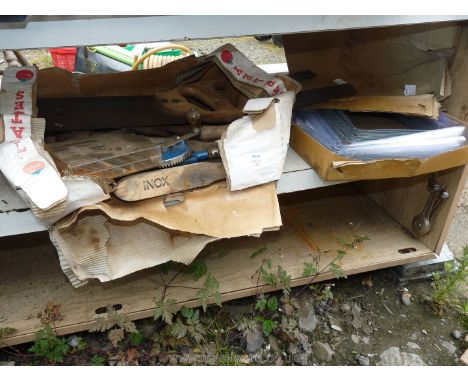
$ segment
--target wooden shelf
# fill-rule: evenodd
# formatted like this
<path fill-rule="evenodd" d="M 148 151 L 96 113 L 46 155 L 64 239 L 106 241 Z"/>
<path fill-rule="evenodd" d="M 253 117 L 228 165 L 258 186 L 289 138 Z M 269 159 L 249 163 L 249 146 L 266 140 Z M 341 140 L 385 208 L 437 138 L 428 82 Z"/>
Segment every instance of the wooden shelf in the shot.
<path fill-rule="evenodd" d="M 355 234 L 367 235 L 369 239 L 350 252 L 340 263 L 346 274 L 353 274 L 435 257 L 432 251 L 418 240 L 414 238 L 364 194 L 357 193 L 350 183 L 326 189 L 318 189 L 280 197 L 284 225 L 278 232 L 266 232 L 259 238 L 248 237 L 219 241 L 208 246 L 200 255 L 206 263 L 209 271 L 219 282 L 223 301 L 234 299 L 254 294 L 257 290 L 255 273 L 264 258 L 272 259 L 274 269 L 279 264 L 292 276 L 292 286 L 302 285 L 309 281 L 302 276 L 303 262 L 311 262 L 319 249 L 323 252 L 320 261 L 322 267 L 332 260 L 340 247 L 337 237 L 350 242 Z M 35 333 L 41 326 L 37 315 L 49 301 L 62 305 L 64 320 L 56 323 L 59 335 L 88 329 L 97 316 L 95 310 L 110 304 L 122 304 L 122 311 L 132 320 L 152 316 L 154 307 L 154 299 L 161 293 L 159 268 L 151 268 L 108 283 L 100 283 L 94 280 L 84 287 L 74 289 L 62 272 L 52 244 L 25 248 L 4 250 L 1 254 L 2 264 L 0 271 L 0 299 L 2 326 L 14 327 L 19 331 L 7 340 L 10 345 L 32 340 Z M 180 305 L 196 306 L 200 303 L 195 297 L 196 290 L 185 288 L 170 288 L 168 297 L 176 299 Z M 194 287 L 201 284 L 203 280 L 195 282 L 192 275 L 179 275 L 175 284 Z M 253 252 L 264 245 L 268 249 L 260 255 L 250 258 Z M 327 271 L 315 281 L 334 278 L 333 274 Z M 170 274 L 163 277 L 169 280 Z"/>
<path fill-rule="evenodd" d="M 39 222 L 29 210 L 26 205 L 12 187 L 8 183 L 4 177 L 0 172 L 0 195 L 2 195 L 0 202 L 0 237 L 47 230 L 47 227 Z M 289 148 L 284 168 L 283 176 L 278 182 L 277 189 L 277 193 L 281 194 L 327 186 L 339 183 L 337 182 L 323 181 L 311 167 L 299 157 L 293 149 Z"/>

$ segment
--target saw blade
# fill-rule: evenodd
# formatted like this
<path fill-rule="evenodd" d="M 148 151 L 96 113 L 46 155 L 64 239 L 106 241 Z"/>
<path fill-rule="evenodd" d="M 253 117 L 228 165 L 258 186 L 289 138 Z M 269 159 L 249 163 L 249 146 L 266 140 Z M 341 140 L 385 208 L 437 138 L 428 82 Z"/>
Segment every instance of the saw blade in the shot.
<path fill-rule="evenodd" d="M 191 151 L 189 146 L 186 141 L 180 141 L 174 145 L 163 149 L 161 163 L 161 168 L 165 168 L 174 166 L 182 162 L 187 159 L 191 155 Z"/>
<path fill-rule="evenodd" d="M 190 157 L 191 153 L 192 152 L 188 151 L 182 155 L 181 156 L 170 159 L 163 161 L 160 167 L 162 168 L 166 168 L 175 166 L 181 163 L 185 160 Z"/>

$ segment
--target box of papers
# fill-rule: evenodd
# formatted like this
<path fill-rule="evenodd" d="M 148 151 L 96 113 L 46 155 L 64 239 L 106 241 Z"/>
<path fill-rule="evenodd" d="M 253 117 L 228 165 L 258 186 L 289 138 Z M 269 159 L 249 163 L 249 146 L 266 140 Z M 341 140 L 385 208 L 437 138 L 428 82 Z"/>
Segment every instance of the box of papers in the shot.
<path fill-rule="evenodd" d="M 301 110 L 294 113 L 290 145 L 298 154 L 314 168 L 324 180 L 357 180 L 408 177 L 434 172 L 463 165 L 468 163 L 468 147 L 467 143 L 468 131 L 464 123 L 444 113 L 436 120 L 418 117 L 412 117 L 396 114 L 366 113 L 350 113 L 337 110 Z"/>

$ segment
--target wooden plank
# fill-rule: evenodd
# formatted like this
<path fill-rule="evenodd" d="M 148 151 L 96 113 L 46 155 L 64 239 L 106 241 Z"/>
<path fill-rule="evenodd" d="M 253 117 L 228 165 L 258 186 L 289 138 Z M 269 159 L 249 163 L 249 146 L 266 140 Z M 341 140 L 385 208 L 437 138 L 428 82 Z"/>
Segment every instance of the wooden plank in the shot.
<path fill-rule="evenodd" d="M 438 97 L 446 87 L 442 87 L 445 74 L 446 64 L 445 51 L 454 48 L 459 25 L 446 23 L 353 30 L 327 31 L 316 33 L 289 34 L 283 36 L 286 59 L 290 73 L 308 70 L 317 74 L 315 78 L 302 82 L 304 90 L 327 86 L 333 83 L 335 79 L 340 79 L 353 85 L 359 95 L 404 95 L 405 86 L 409 84 L 416 85 L 416 94 L 434 94 Z M 436 51 L 440 55 L 435 58 Z"/>
<path fill-rule="evenodd" d="M 218 180 L 225 179 L 226 175 L 222 162 L 201 162 L 188 165 L 150 171 L 129 176 L 124 178 L 117 182 L 114 193 L 117 197 L 125 201 L 136 201 L 201 187 L 211 184 Z"/>
<path fill-rule="evenodd" d="M 328 186 L 343 182 L 339 181 L 325 181 L 321 179 L 314 169 L 307 163 L 289 146 L 287 153 L 282 176 L 277 183 L 277 194 L 283 194 Z"/>
<path fill-rule="evenodd" d="M 457 172 L 458 178 L 456 176 L 452 177 L 451 182 L 455 188 L 455 192 L 452 193 L 452 199 L 446 207 L 445 214 L 445 221 L 442 227 L 438 236 L 438 240 L 434 249 L 434 253 L 440 254 L 446 238 L 448 234 L 449 229 L 453 220 L 458 207 L 458 204 L 462 195 L 468 175 L 468 166 L 464 166 L 462 172 L 460 173 Z"/>
<path fill-rule="evenodd" d="M 28 207 L 15 190 L 10 184 L 1 171 L 0 173 L 0 213 L 3 213 L 18 210 L 23 210 L 28 209 Z"/>
<path fill-rule="evenodd" d="M 309 168 L 309 169 L 287 172 L 283 173 L 277 184 L 277 194 L 282 194 L 311 189 L 330 186 L 335 184 L 344 183 L 341 181 L 328 181 L 322 180 L 314 169 Z"/>
<path fill-rule="evenodd" d="M 25 232 L 29 233 L 41 231 L 47 231 L 48 227 L 44 224 L 38 221 L 29 209 L 14 211 L 0 212 L 0 236 L 6 236 L 17 235 Z"/>
<path fill-rule="evenodd" d="M 220 241 L 209 245 L 200 256 L 204 259 L 210 272 L 219 282 L 223 301 L 252 295 L 257 292 L 255 273 L 265 258 L 271 259 L 274 267 L 281 265 L 292 277 L 292 287 L 308 283 L 309 279 L 302 277 L 303 263 L 311 261 L 318 248 L 323 252 L 319 261 L 322 266 L 328 263 L 340 247 L 336 239 L 352 240 L 354 234 L 366 235 L 370 238 L 339 263 L 347 274 L 354 274 L 434 257 L 428 247 L 410 235 L 366 196 L 358 193 L 347 184 L 338 187 L 303 192 L 281 198 L 284 225 L 280 231 L 264 233 L 260 238 L 248 237 Z M 154 308 L 154 298 L 158 298 L 161 292 L 160 279 L 162 275 L 156 267 L 107 283 L 91 282 L 86 286 L 76 289 L 71 286 L 61 271 L 53 246 L 5 250 L 2 254 L 2 266 L 0 270 L 0 315 L 2 327 L 14 327 L 19 331 L 6 340 L 8 344 L 16 344 L 33 340 L 34 334 L 41 326 L 37 314 L 50 301 L 62 305 L 64 319 L 56 324 L 58 333 L 65 334 L 88 329 L 97 317 L 96 310 L 109 304 L 122 304 L 122 311 L 133 320 L 151 316 Z M 167 297 L 176 299 L 180 305 L 197 306 L 201 303 L 195 297 L 197 290 L 188 288 L 169 288 Z M 201 287 L 203 279 L 195 283 L 193 276 L 182 274 L 175 281 L 176 285 L 188 287 Z M 261 255 L 251 258 L 253 252 L 264 245 L 267 249 Z M 330 279 L 334 276 L 328 271 L 315 281 Z M 272 290 L 260 284 L 261 291 Z M 162 276 L 167 280 L 171 278 L 169 274 Z"/>
<path fill-rule="evenodd" d="M 405 96 L 357 96 L 333 100 L 312 104 L 307 108 L 318 109 L 334 109 L 345 110 L 353 112 L 379 112 L 398 113 L 417 116 L 428 117 L 436 120 L 439 116 L 440 105 L 434 95 L 430 94 L 425 95 Z"/>
<path fill-rule="evenodd" d="M 375 202 L 404 227 L 412 232 L 412 221 L 415 216 L 421 213 L 429 196 L 427 189 L 428 180 L 431 174 L 428 174 L 410 178 L 401 178 L 359 182 L 360 186 Z M 426 235 L 419 239 L 435 252 L 439 253 L 453 217 L 467 174 L 464 166 L 455 168 L 446 170 L 436 173 L 436 179 L 440 184 L 444 184 L 450 195 L 449 199 L 443 202 L 438 213 L 432 221 L 432 230 Z"/>
<path fill-rule="evenodd" d="M 288 148 L 288 150 L 282 178 L 277 182 L 277 194 L 281 194 L 328 186 L 339 183 L 339 181 L 323 181 L 317 174 L 292 148 Z M 0 215 L 0 237 L 20 234 L 42 230 L 46 230 L 47 226 L 39 226 L 31 212 L 6 180 L 2 181 L 2 177 L 0 173 L 0 192 L 3 196 L 0 200 L 0 205 L 5 204 L 0 210 L 12 210 L 6 205 L 12 203 L 17 206 L 13 208 L 21 208 L 22 212 L 17 212 L 18 225 L 7 215 Z M 7 204 L 3 203 L 2 200 L 6 200 Z M 193 147 L 197 150 L 202 148 Z"/>

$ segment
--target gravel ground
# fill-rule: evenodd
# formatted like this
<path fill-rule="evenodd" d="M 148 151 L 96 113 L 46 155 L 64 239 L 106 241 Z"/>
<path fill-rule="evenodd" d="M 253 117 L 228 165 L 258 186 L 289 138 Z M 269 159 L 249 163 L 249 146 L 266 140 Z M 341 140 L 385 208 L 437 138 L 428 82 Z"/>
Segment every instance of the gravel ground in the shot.
<path fill-rule="evenodd" d="M 207 40 L 202 40 L 182 41 L 176 42 L 188 47 L 196 52 L 200 54 L 206 54 L 210 53 L 222 45 L 229 43 L 233 45 L 257 65 L 264 64 L 285 63 L 286 61 L 284 49 L 273 44 L 272 40 L 270 39 L 266 41 L 258 41 L 253 37 L 242 37 L 240 38 L 227 38 Z"/>
<path fill-rule="evenodd" d="M 258 41 L 253 37 L 242 37 L 238 38 L 224 38 L 204 40 L 173 41 L 176 43 L 184 45 L 191 49 L 198 55 L 202 55 L 210 53 L 219 47 L 228 43 L 232 44 L 257 65 L 263 64 L 280 63 L 285 63 L 286 61 L 283 48 L 274 44 L 271 39 L 264 41 Z M 47 50 L 24 50 L 23 52 L 30 62 L 42 69 L 53 65 L 51 57 Z M 3 53 L 0 52 L 0 70 L 6 69 L 6 63 L 2 63 Z"/>

